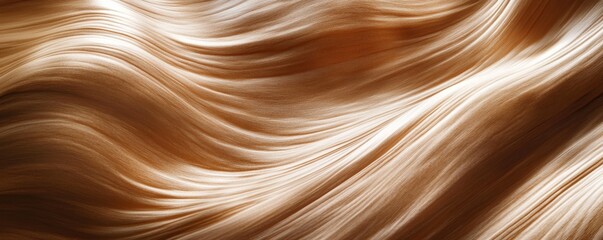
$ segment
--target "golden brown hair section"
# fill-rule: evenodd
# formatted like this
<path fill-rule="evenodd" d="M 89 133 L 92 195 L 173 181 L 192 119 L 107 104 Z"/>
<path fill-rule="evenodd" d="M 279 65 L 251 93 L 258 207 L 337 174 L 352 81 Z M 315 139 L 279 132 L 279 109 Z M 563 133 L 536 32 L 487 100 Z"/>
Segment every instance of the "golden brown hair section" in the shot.
<path fill-rule="evenodd" d="M 134 1 L 130 0 L 0 1 L 0 239 L 603 239 L 603 1 L 437 0 L 430 1 L 394 0 L 193 1 L 179 0 Z"/>

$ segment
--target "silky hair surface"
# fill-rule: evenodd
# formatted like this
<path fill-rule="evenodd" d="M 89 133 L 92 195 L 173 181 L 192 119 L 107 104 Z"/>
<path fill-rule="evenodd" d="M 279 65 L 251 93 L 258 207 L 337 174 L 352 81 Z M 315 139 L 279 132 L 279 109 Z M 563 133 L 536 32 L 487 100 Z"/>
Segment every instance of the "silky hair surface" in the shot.
<path fill-rule="evenodd" d="M 391 0 L 193 1 L 180 0 L 132 1 L 105 0 L 19 1 L 1 0 L 0 9 L 0 239 L 603 239 L 603 1 L 571 0 L 473 0 L 395 1 Z"/>

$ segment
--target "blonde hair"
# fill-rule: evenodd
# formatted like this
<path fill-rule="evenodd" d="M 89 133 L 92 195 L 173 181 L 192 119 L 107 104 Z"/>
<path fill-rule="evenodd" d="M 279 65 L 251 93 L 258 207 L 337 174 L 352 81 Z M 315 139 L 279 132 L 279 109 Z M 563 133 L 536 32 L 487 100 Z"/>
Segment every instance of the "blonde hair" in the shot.
<path fill-rule="evenodd" d="M 13 1 L 0 1 L 0 238 L 189 239 L 602 239 L 603 229 L 603 1 L 476 1 L 472 0 L 438 1 L 341 0 L 247 1 L 121 0 Z"/>

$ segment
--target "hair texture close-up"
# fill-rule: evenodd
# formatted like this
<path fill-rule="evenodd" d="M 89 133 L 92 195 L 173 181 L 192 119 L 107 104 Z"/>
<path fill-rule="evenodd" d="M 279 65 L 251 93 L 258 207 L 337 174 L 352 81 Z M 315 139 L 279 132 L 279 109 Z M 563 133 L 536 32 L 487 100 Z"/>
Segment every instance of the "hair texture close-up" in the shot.
<path fill-rule="evenodd" d="M 0 239 L 446 239 L 603 239 L 603 0 L 125 0 L 0 0 Z"/>

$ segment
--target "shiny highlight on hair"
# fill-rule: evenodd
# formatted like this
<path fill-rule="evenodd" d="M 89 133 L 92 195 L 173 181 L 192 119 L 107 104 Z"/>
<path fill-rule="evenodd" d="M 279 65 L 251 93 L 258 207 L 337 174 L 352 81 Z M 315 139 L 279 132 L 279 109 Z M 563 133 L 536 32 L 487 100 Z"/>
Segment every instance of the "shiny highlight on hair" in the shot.
<path fill-rule="evenodd" d="M 603 239 L 603 0 L 436 0 L 432 1 L 390 0 L 195 1 L 181 0 L 110 0 L 22 1 L 0 0 L 0 239 Z"/>

